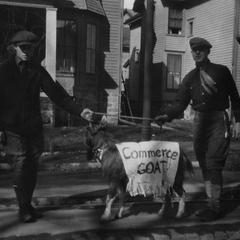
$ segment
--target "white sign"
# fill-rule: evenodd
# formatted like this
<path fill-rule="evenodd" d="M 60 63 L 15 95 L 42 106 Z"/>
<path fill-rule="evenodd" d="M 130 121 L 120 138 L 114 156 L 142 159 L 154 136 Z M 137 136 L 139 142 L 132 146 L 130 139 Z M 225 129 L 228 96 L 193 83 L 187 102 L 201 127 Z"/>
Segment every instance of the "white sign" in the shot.
<path fill-rule="evenodd" d="M 116 145 L 121 156 L 125 169 L 127 175 L 129 179 L 127 190 L 131 196 L 142 195 L 146 196 L 149 195 L 160 196 L 164 196 L 166 192 L 174 183 L 179 161 L 180 151 L 179 144 L 175 142 L 157 141 L 145 141 L 143 142 L 124 142 Z"/>

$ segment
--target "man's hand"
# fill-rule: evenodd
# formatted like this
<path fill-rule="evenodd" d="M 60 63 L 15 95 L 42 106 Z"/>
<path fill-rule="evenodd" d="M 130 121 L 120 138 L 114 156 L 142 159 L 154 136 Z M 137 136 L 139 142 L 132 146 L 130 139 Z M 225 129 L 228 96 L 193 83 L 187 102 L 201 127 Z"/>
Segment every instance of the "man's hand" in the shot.
<path fill-rule="evenodd" d="M 167 120 L 168 122 L 169 117 L 168 119 L 168 115 L 164 114 L 165 115 L 160 115 L 155 117 L 154 119 L 155 121 L 158 125 L 163 125 Z"/>
<path fill-rule="evenodd" d="M 93 117 L 94 113 L 93 111 L 87 108 L 86 108 L 81 112 L 80 116 L 81 114 L 81 117 L 89 122 L 92 122 L 93 121 Z"/>
<path fill-rule="evenodd" d="M 238 139 L 240 139 L 240 122 L 237 122 L 233 123 L 232 133 L 232 137 L 237 140 Z"/>

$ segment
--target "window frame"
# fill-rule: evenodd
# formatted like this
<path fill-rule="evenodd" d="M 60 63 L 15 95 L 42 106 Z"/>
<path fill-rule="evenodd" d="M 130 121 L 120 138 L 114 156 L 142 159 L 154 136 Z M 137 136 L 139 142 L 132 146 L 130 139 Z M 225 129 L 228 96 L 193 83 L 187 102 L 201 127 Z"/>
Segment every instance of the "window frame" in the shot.
<path fill-rule="evenodd" d="M 179 36 L 183 35 L 183 24 L 184 16 L 183 9 L 179 8 L 169 8 L 168 11 L 168 28 L 167 30 L 169 35 L 174 35 Z M 178 29 L 180 29 L 178 33 L 174 33 L 169 30 L 173 28 L 174 27 L 170 27 L 171 20 L 176 21 L 180 21 L 181 23 L 181 28 Z M 176 15 L 174 19 L 174 17 L 171 17 L 171 10 L 180 11 L 181 11 L 181 18 L 177 18 Z"/>
<path fill-rule="evenodd" d="M 168 91 L 172 91 L 174 92 L 178 90 L 181 83 L 182 69 L 182 54 L 178 53 L 167 53 L 167 63 L 166 80 L 166 90 Z M 170 63 L 169 65 L 170 58 L 169 60 L 170 55 L 172 58 L 173 56 L 178 57 L 180 61 L 179 66 L 179 72 L 176 72 L 175 68 L 174 71 L 170 71 L 172 72 L 171 76 L 172 78 L 171 83 L 172 87 L 169 87 L 169 69 Z M 177 75 L 178 75 L 179 81 L 177 87 L 173 87 L 175 86 L 174 82 Z M 173 65 L 176 66 L 175 63 L 176 65 L 175 61 Z"/>
<path fill-rule="evenodd" d="M 56 69 L 57 73 L 64 74 L 75 74 L 77 70 L 77 63 L 78 55 L 77 51 L 78 47 L 78 23 L 76 19 L 68 18 L 58 18 L 57 21 L 57 25 L 59 21 L 64 21 L 64 24 L 66 24 L 66 22 L 74 22 L 75 28 L 75 45 L 67 45 L 65 40 L 64 41 L 63 43 L 59 44 L 60 42 L 57 38 L 57 40 L 56 47 L 57 45 L 56 54 L 58 54 L 58 51 L 59 47 L 65 49 L 65 55 L 68 50 L 66 50 L 67 47 L 71 47 L 75 49 L 76 50 L 73 50 L 75 56 L 73 57 L 74 61 L 73 59 L 74 66 L 73 67 L 73 71 L 68 70 L 64 67 L 63 69 L 59 69 L 58 62 L 56 64 Z M 58 24 L 57 26 L 57 37 L 58 39 Z M 66 36 L 66 33 L 64 30 L 64 40 Z M 58 57 L 57 55 L 57 59 L 58 61 Z"/>
<path fill-rule="evenodd" d="M 194 18 L 190 18 L 192 19 L 188 19 L 187 22 L 187 35 L 188 37 L 192 37 L 194 33 Z"/>
<path fill-rule="evenodd" d="M 97 35 L 97 24 L 94 22 L 87 22 L 86 25 L 86 42 L 85 61 L 85 73 L 88 74 L 92 74 L 92 75 L 96 74 L 97 70 L 97 64 L 96 66 L 97 60 Z M 96 29 L 93 31 L 94 27 Z M 94 33 L 94 39 L 93 37 L 92 33 L 93 35 Z M 89 30 L 89 26 L 90 28 L 90 33 Z M 90 45 L 88 44 L 91 43 Z"/>

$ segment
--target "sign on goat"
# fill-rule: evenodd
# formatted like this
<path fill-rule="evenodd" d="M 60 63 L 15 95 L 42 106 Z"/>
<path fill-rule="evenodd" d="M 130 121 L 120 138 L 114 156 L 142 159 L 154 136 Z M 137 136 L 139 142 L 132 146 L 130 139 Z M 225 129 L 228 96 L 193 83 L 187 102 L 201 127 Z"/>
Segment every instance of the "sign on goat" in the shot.
<path fill-rule="evenodd" d="M 178 166 L 180 151 L 179 145 L 177 142 L 157 141 L 145 141 L 141 142 L 124 142 L 116 145 L 119 152 L 121 156 L 125 169 L 127 175 L 129 179 L 127 190 L 131 196 L 142 195 L 146 196 L 149 195 L 160 196 L 164 196 L 169 188 L 173 186 Z"/>

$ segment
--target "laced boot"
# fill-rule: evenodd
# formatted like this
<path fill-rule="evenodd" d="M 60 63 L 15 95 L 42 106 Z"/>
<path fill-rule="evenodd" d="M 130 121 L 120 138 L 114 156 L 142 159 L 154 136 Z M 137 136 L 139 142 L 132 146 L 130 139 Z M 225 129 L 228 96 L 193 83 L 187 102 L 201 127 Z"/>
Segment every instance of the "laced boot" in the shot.
<path fill-rule="evenodd" d="M 211 193 L 211 182 L 208 180 L 207 179 L 204 183 L 205 187 L 205 192 L 207 196 L 208 200 L 211 199 L 212 194 Z M 207 206 L 203 208 L 199 210 L 198 209 L 195 213 L 195 216 L 199 217 L 200 216 L 210 207 L 208 206 Z"/>
<path fill-rule="evenodd" d="M 33 218 L 38 219 L 38 218 L 42 218 L 43 216 L 43 214 L 37 210 L 37 209 L 33 207 L 31 203 L 32 201 L 33 192 L 35 187 L 35 183 L 36 182 L 32 181 L 27 185 L 27 199 L 28 205 L 27 203 L 28 209 Z"/>
<path fill-rule="evenodd" d="M 208 208 L 199 215 L 200 220 L 205 221 L 214 221 L 220 218 L 221 218 L 222 214 L 220 204 L 221 186 L 219 185 L 212 184 L 211 187 L 211 195 L 212 195 L 210 199 L 209 198 Z"/>

